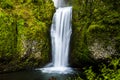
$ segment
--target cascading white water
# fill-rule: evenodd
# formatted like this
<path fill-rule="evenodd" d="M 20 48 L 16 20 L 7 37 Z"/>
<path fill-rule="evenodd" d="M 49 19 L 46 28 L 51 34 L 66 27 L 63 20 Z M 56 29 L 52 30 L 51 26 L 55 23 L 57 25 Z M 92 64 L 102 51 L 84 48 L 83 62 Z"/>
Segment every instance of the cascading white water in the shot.
<path fill-rule="evenodd" d="M 65 73 L 70 72 L 73 70 L 70 68 L 68 68 L 68 64 L 69 48 L 70 38 L 72 31 L 71 27 L 72 13 L 72 7 L 62 7 L 66 5 L 65 4 L 64 0 L 53 0 L 54 2 L 55 8 L 56 6 L 56 11 L 53 17 L 53 19 L 51 27 L 51 39 L 52 43 L 51 41 L 52 44 L 52 66 L 50 66 L 51 64 L 49 65 L 47 65 L 47 67 L 40 69 L 44 72 L 51 72 L 49 73 L 56 72 L 63 72 Z"/>
<path fill-rule="evenodd" d="M 68 64 L 68 57 L 69 49 L 70 37 L 72 32 L 71 25 L 72 11 L 72 7 L 61 7 L 63 8 L 59 8 L 57 9 L 55 14 L 54 15 L 53 19 L 53 23 L 51 27 L 51 31 L 52 45 L 52 56 L 53 60 L 52 61 L 53 63 L 53 67 L 66 67 Z"/>

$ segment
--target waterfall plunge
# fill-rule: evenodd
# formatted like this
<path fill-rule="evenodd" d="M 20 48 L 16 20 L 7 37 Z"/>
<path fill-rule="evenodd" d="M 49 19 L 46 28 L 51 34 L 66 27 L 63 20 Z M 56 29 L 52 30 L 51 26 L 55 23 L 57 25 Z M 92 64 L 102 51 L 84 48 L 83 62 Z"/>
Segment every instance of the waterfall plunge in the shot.
<path fill-rule="evenodd" d="M 63 72 L 61 73 L 66 72 L 70 72 L 73 70 L 70 68 L 68 68 L 68 64 L 69 48 L 70 38 L 72 31 L 71 27 L 72 13 L 72 7 L 62 7 L 66 5 L 65 4 L 63 0 L 53 0 L 54 2 L 55 7 L 57 8 L 55 14 L 54 14 L 52 23 L 51 28 L 51 39 L 52 43 L 51 41 L 52 45 L 52 63 L 50 65 L 52 64 L 52 67 L 48 66 L 42 69 L 43 72 L 51 72 L 49 73 L 56 72 Z"/>
<path fill-rule="evenodd" d="M 53 60 L 52 60 L 54 68 L 55 67 L 66 67 L 68 64 L 68 57 L 69 49 L 70 37 L 72 32 L 71 25 L 72 11 L 72 7 L 66 7 L 62 8 L 59 8 L 57 9 L 55 14 L 54 15 L 53 19 L 53 23 L 51 27 L 51 31 L 52 45 L 52 56 Z"/>

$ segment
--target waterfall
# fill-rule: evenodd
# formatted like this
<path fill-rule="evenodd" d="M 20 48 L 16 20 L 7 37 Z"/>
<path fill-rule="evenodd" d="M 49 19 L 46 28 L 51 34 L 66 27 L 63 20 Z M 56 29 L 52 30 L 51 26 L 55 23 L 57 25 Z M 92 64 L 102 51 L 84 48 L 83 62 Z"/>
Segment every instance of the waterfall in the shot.
<path fill-rule="evenodd" d="M 51 31 L 52 47 L 52 55 L 53 61 L 52 59 L 53 65 L 53 67 L 66 67 L 68 64 L 68 57 L 69 49 L 70 37 L 72 32 L 71 25 L 72 11 L 72 7 L 60 7 L 62 8 L 58 8 L 55 13 L 53 18 L 53 22 L 51 27 Z"/>
<path fill-rule="evenodd" d="M 68 63 L 69 49 L 70 38 L 72 31 L 71 27 L 72 13 L 72 7 L 65 7 L 64 8 L 65 4 L 64 0 L 53 0 L 54 2 L 54 4 L 56 8 L 56 12 L 54 14 L 52 23 L 51 28 L 51 32 L 50 30 L 51 36 L 52 52 L 52 62 L 46 66 L 47 67 L 40 69 L 44 72 L 48 72 L 46 73 L 51 72 L 49 73 L 56 72 L 66 72 L 64 73 L 71 72 L 72 70 L 72 69 L 68 67 Z"/>
<path fill-rule="evenodd" d="M 57 8 L 65 6 L 65 1 L 63 0 L 53 0 L 55 8 L 56 7 Z"/>

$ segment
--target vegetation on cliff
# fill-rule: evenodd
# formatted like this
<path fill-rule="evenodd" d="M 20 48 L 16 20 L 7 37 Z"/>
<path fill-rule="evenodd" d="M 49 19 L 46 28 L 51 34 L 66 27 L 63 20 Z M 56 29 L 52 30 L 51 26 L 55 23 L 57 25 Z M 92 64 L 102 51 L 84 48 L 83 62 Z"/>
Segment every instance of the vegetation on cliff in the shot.
<path fill-rule="evenodd" d="M 120 76 L 120 57 L 119 59 L 120 53 L 120 13 L 120 8 L 119 10 L 120 5 L 120 1 L 119 0 L 113 1 L 115 0 L 65 0 L 68 1 L 74 1 L 69 3 L 71 4 L 72 2 L 73 8 L 73 17 L 72 26 L 73 30 L 71 39 L 70 58 L 70 62 L 71 66 L 78 67 L 87 67 L 83 69 L 83 73 L 85 74 L 85 79 L 88 80 L 114 80 L 112 79 L 118 80 Z M 0 72 L 7 71 L 14 71 L 27 68 L 33 68 L 37 66 L 42 66 L 48 62 L 49 62 L 50 58 L 50 38 L 49 32 L 52 19 L 54 11 L 54 6 L 52 0 L 0 0 Z M 74 79 L 76 80 L 82 80 L 81 76 L 78 77 Z"/>
<path fill-rule="evenodd" d="M 79 0 L 74 0 L 73 3 L 73 32 L 71 44 L 71 59 L 75 58 L 72 60 L 73 64 L 80 65 L 77 63 L 81 62 L 81 64 L 84 60 L 84 63 L 90 60 L 94 62 L 93 60 L 100 59 L 102 59 L 110 57 L 112 55 L 119 55 L 120 43 L 120 27 L 119 29 L 120 23 L 120 13 L 119 15 L 120 10 L 119 9 L 120 5 L 120 1 L 104 0 Z"/>
<path fill-rule="evenodd" d="M 119 0 L 113 1 L 115 0 L 73 0 L 73 22 L 73 32 L 71 44 L 71 52 L 70 59 L 71 65 L 79 67 L 85 67 L 85 66 L 87 67 L 83 69 L 83 73 L 85 74 L 85 80 L 111 80 L 116 79 L 114 80 L 119 80 L 120 74 L 120 57 L 119 59 L 120 53 L 120 12 L 120 8 L 119 10 L 120 5 L 120 1 Z M 83 80 L 83 78 L 82 76 L 78 76 L 78 77 L 73 80 Z"/>
<path fill-rule="evenodd" d="M 50 46 L 49 33 L 49 29 L 52 21 L 52 17 L 54 12 L 54 6 L 52 0 L 0 0 L 0 71 L 7 71 L 23 69 L 27 67 L 28 68 L 34 67 L 40 65 L 42 65 L 48 62 L 49 60 Z"/>

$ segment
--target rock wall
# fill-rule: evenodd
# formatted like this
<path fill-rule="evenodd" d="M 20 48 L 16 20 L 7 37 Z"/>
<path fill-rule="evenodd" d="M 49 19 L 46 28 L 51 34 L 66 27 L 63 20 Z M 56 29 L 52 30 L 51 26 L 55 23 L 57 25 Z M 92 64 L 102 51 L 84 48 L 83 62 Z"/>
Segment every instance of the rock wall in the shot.
<path fill-rule="evenodd" d="M 36 67 L 40 67 L 44 65 L 48 62 L 50 61 L 50 35 L 49 37 L 50 30 L 49 32 L 51 24 L 54 11 L 54 5 L 52 1 L 53 0 L 18 0 L 6 0 L 0 2 L 0 43 L 0 72 L 10 71 L 14 71 L 22 69 L 27 69 Z"/>
<path fill-rule="evenodd" d="M 93 63 L 97 60 L 101 59 L 105 59 L 114 55 L 119 55 L 120 45 L 119 47 L 120 41 L 120 27 L 119 29 L 120 23 L 120 13 L 119 15 L 120 10 L 118 9 L 120 2 L 120 1 L 115 2 L 111 0 L 96 0 L 98 1 L 92 0 L 73 0 L 73 23 L 73 31 L 71 43 L 71 47 L 70 62 L 72 66 L 79 66 L 79 67 L 85 64 L 87 64 L 91 62 Z"/>

